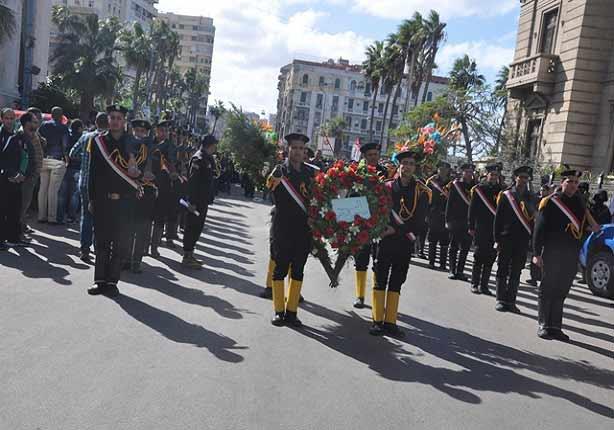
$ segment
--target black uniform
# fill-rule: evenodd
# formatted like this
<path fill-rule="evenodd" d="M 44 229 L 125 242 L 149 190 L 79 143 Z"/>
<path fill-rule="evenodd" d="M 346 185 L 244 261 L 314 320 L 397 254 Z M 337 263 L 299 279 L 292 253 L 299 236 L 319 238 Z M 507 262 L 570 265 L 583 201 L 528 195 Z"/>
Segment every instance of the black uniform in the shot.
<path fill-rule="evenodd" d="M 186 218 L 183 245 L 184 252 L 193 252 L 196 243 L 202 233 L 209 205 L 213 202 L 214 196 L 213 186 L 215 163 L 213 157 L 201 149 L 196 152 L 192 157 L 190 161 L 188 171 L 187 194 L 188 201 L 195 207 L 199 214 L 197 215 L 191 212 L 186 213 Z"/>
<path fill-rule="evenodd" d="M 19 242 L 21 205 L 22 200 L 21 189 L 21 183 L 15 183 L 8 180 L 14 178 L 19 174 L 26 174 L 20 170 L 21 162 L 26 150 L 26 142 L 23 133 L 12 135 L 5 131 L 5 126 L 0 131 L 0 245 L 3 245 L 5 241 L 15 243 Z"/>
<path fill-rule="evenodd" d="M 472 189 L 471 196 L 471 202 L 468 215 L 469 223 L 469 230 L 475 231 L 474 242 L 475 246 L 473 267 L 472 274 L 472 291 L 477 293 L 480 292 L 487 294 L 491 294 L 488 286 L 492 267 L 496 258 L 496 251 L 494 248 L 494 242 L 493 227 L 496 208 L 496 201 L 501 189 L 499 184 L 484 183 L 476 186 Z"/>
<path fill-rule="evenodd" d="M 449 195 L 445 215 L 446 225 L 450 232 L 451 240 L 451 244 L 449 250 L 450 272 L 453 278 L 458 279 L 464 279 L 464 269 L 467 257 L 471 244 L 472 239 L 468 232 L 468 213 L 470 197 L 470 191 L 474 184 L 473 182 L 468 183 L 461 180 L 455 180 L 450 184 L 449 191 Z"/>
<path fill-rule="evenodd" d="M 95 243 L 96 253 L 94 282 L 100 287 L 110 286 L 115 287 L 119 280 L 122 262 L 129 253 L 131 221 L 130 223 L 131 212 L 139 191 L 126 180 L 109 165 L 93 138 L 88 142 L 88 149 L 91 153 L 90 160 L 90 173 L 88 185 L 89 200 L 93 206 L 94 230 L 96 238 Z M 117 166 L 126 166 L 129 155 L 129 135 L 123 134 L 119 140 L 114 139 L 109 131 L 100 135 L 100 139 L 105 146 L 107 152 Z"/>
<path fill-rule="evenodd" d="M 386 183 L 392 195 L 393 209 L 404 223 L 400 223 L 392 213 L 391 216 L 391 224 L 395 230 L 394 234 L 381 239 L 378 248 L 376 263 L 376 278 L 377 282 L 373 292 L 373 321 L 375 325 L 383 323 L 396 327 L 397 314 L 401 287 L 406 279 L 410 263 L 410 251 L 414 245 L 415 233 L 424 227 L 430 196 L 430 190 L 420 182 L 413 178 L 407 186 L 403 186 L 401 179 L 397 178 Z"/>
<path fill-rule="evenodd" d="M 531 236 L 518 217 L 506 195 L 508 191 L 515 201 L 515 205 L 522 213 L 523 217 L 531 228 L 536 210 L 536 198 L 527 188 L 522 193 L 517 190 L 515 185 L 499 194 L 494 226 L 494 235 L 498 248 L 498 268 L 496 276 L 496 289 L 497 305 L 499 310 L 511 310 L 519 312 L 515 305 L 521 272 L 525 264 Z"/>
<path fill-rule="evenodd" d="M 568 294 L 577 271 L 578 256 L 582 243 L 582 231 L 586 221 L 586 208 L 582 199 L 577 193 L 570 197 L 560 191 L 551 196 L 544 198 L 540 204 L 533 237 L 533 251 L 536 256 L 543 256 L 543 279 L 540 284 L 538 292 L 538 321 L 540 330 L 544 335 L 556 337 L 561 335 L 564 302 Z M 573 214 L 580 228 L 574 225 L 569 218 L 555 202 L 556 199 Z"/>
<path fill-rule="evenodd" d="M 178 208 L 178 196 L 175 189 L 175 180 L 170 177 L 176 175 L 176 146 L 168 139 L 164 141 L 156 144 L 152 153 L 152 172 L 155 176 L 155 184 L 158 190 L 158 194 L 154 208 L 154 227 L 151 242 L 152 248 L 151 255 L 155 256 L 159 255 L 157 249 L 160 244 L 163 233 L 166 227 L 167 240 L 172 240 L 176 234 L 176 227 Z"/>
<path fill-rule="evenodd" d="M 429 263 L 430 267 L 434 269 L 436 258 L 438 244 L 440 248 L 440 270 L 446 270 L 447 266 L 447 261 L 449 241 L 449 233 L 446 227 L 446 208 L 449 192 L 448 181 L 442 179 L 438 174 L 428 179 L 426 185 L 431 189 L 432 196 L 427 215 L 428 223 Z"/>
<path fill-rule="evenodd" d="M 131 247 L 131 257 L 130 266 L 132 271 L 140 274 L 141 270 L 140 266 L 143 256 L 147 251 L 150 241 L 151 228 L 153 220 L 153 215 L 157 192 L 157 189 L 154 183 L 145 181 L 141 178 L 142 192 L 140 198 L 134 201 L 133 216 L 133 230 L 131 233 L 132 240 Z M 149 160 L 148 145 L 148 140 L 142 140 L 137 150 L 136 159 L 138 168 L 143 171 Z M 138 143 L 140 141 L 134 140 Z"/>

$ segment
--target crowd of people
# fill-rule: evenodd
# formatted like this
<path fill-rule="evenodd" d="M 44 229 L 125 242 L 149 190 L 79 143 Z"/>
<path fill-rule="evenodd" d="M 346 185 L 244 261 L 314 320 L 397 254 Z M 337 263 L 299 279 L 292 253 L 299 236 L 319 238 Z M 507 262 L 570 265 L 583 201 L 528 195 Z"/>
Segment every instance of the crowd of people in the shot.
<path fill-rule="evenodd" d="M 61 224 L 80 221 L 80 259 L 95 266 L 93 285 L 87 290 L 90 295 L 117 296 L 121 270 L 141 273 L 143 256 L 160 257 L 159 248 L 164 237 L 169 248 L 176 248 L 180 229 L 183 233 L 183 267 L 200 270 L 203 263 L 194 256 L 194 247 L 203 230 L 208 209 L 219 189 L 229 193 L 231 182 L 240 182 L 247 198 L 255 197 L 254 179 L 236 172 L 229 157 L 217 157 L 217 140 L 211 135 L 200 137 L 174 125 L 172 118 L 165 117 L 153 124 L 144 119 L 127 120 L 128 109 L 114 103 L 96 115 L 93 128 L 76 119 L 68 123 L 60 107 L 52 108 L 51 118 L 45 122 L 40 108 L 30 108 L 17 118 L 13 109 L 1 110 L 0 147 L 0 250 L 28 245 L 31 230 L 26 221 L 27 210 L 36 202 L 38 223 Z M 568 168 L 561 173 L 560 184 L 544 183 L 538 193 L 531 192 L 532 168 L 523 165 L 514 169 L 511 184 L 506 184 L 500 163 L 488 165 L 482 175 L 468 162 L 454 169 L 445 161 L 440 161 L 435 174 L 429 175 L 420 153 L 406 146 L 384 162 L 378 143 L 362 144 L 362 162 L 376 171 L 392 200 L 390 223 L 382 235 L 355 254 L 355 308 L 365 307 L 369 261 L 373 272 L 371 335 L 404 336 L 396 323 L 401 289 L 406 280 L 413 256 L 425 258 L 432 270 L 448 271 L 450 279 L 466 281 L 465 267 L 472 244 L 474 251 L 470 282 L 472 293 L 492 295 L 489 284 L 493 267 L 496 261 L 496 311 L 521 313 L 516 304 L 521 272 L 531 254 L 531 278 L 528 283 L 539 286 L 539 337 L 547 339 L 569 340 L 562 330 L 563 304 L 577 271 L 578 250 L 587 233 L 610 221 L 607 192 L 600 190 L 589 205 L 587 186 L 579 183 L 581 172 Z M 266 195 L 270 194 L 273 203 L 269 250 L 271 254 L 264 297 L 273 298 L 273 325 L 301 326 L 298 315 L 305 264 L 312 249 L 312 235 L 305 206 L 310 199 L 315 176 L 329 167 L 319 151 L 314 153 L 307 147 L 308 137 L 297 133 L 286 136 L 287 151 L 281 155 L 280 163 L 268 172 Z M 92 245 L 96 256 L 92 262 Z"/>

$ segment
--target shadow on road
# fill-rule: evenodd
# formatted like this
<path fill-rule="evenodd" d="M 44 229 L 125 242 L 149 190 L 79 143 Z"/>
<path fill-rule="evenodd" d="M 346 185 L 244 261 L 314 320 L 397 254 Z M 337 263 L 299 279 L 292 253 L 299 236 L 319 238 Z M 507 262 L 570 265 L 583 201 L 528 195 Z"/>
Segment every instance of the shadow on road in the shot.
<path fill-rule="evenodd" d="M 71 285 L 73 282 L 66 278 L 70 275 L 68 270 L 57 265 L 69 266 L 79 268 L 89 268 L 89 266 L 83 265 L 77 265 L 65 254 L 63 258 L 57 259 L 57 251 L 53 251 L 47 252 L 46 248 L 40 247 L 32 244 L 32 248 L 42 255 L 46 257 L 46 260 L 33 253 L 27 248 L 18 248 L 14 250 L 17 254 L 6 252 L 0 253 L 0 266 L 8 267 L 20 270 L 23 276 L 33 279 L 49 279 L 61 285 Z"/>
<path fill-rule="evenodd" d="M 206 348 L 216 357 L 221 360 L 233 363 L 240 363 L 245 358 L 234 351 L 247 349 L 247 347 L 237 346 L 233 339 L 206 329 L 201 326 L 190 323 L 172 314 L 125 295 L 120 295 L 114 301 L 128 314 L 138 321 L 156 331 L 173 342 L 189 344 L 202 348 Z"/>
<path fill-rule="evenodd" d="M 434 323 L 404 315 L 399 315 L 400 322 L 409 326 L 404 342 L 391 341 L 386 338 L 375 338 L 367 335 L 368 323 L 353 312 L 349 313 L 339 313 L 312 303 L 305 303 L 304 309 L 335 323 L 320 329 L 306 327 L 298 332 L 332 349 L 367 365 L 384 378 L 396 381 L 426 384 L 459 401 L 474 404 L 481 404 L 481 399 L 475 392 L 513 393 L 537 399 L 544 395 L 561 398 L 601 416 L 614 417 L 614 410 L 579 394 L 518 373 L 515 369 L 530 371 L 548 377 L 577 381 L 609 389 L 614 389 L 614 372 L 597 368 L 587 363 L 580 363 L 561 358 L 552 358 L 520 350 L 483 339 L 460 330 L 441 326 Z M 462 369 L 457 370 L 425 364 L 421 358 L 425 353 Z"/>

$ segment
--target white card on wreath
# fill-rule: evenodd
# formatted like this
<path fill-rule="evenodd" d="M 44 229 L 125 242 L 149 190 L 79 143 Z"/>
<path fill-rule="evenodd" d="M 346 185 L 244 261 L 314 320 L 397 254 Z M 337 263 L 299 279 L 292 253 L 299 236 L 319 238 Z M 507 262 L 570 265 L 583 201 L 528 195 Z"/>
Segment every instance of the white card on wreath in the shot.
<path fill-rule="evenodd" d="M 335 199 L 331 200 L 333 213 L 335 212 L 337 221 L 342 221 L 352 223 L 356 215 L 357 215 L 364 219 L 369 219 L 371 216 L 368 201 L 366 197 L 362 196 L 363 197 L 356 197 Z"/>

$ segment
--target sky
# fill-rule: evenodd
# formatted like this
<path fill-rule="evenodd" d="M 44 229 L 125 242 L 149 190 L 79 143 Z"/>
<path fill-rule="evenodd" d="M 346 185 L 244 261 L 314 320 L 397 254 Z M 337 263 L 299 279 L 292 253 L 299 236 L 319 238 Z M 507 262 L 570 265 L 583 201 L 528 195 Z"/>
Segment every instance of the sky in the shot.
<path fill-rule="evenodd" d="M 159 11 L 213 17 L 216 30 L 212 66 L 210 105 L 218 99 L 227 103 L 232 102 L 247 111 L 269 114 L 276 112 L 277 86 L 279 69 L 294 59 L 321 61 L 342 57 L 354 63 L 362 63 L 366 46 L 376 40 L 384 40 L 405 19 L 409 18 L 417 11 L 425 15 L 432 9 L 437 10 L 446 24 L 447 38 L 438 55 L 436 75 L 446 76 L 455 59 L 467 53 L 476 60 L 479 70 L 492 82 L 501 66 L 509 64 L 513 57 L 520 2 L 513 0 L 160 0 L 158 7 Z"/>

